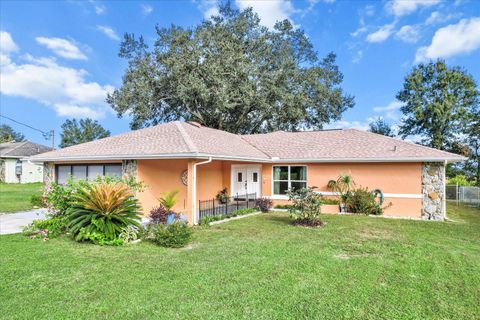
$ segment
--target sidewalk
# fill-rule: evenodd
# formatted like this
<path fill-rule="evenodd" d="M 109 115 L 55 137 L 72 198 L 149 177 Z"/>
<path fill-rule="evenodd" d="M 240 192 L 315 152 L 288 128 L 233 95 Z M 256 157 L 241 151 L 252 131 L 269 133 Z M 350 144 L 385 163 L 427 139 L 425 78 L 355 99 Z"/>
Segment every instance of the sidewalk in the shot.
<path fill-rule="evenodd" d="M 5 214 L 0 213 L 0 235 L 7 234 L 21 233 L 23 227 L 31 223 L 33 220 L 44 219 L 48 209 L 42 208 L 41 209 L 37 209 L 29 211 Z"/>

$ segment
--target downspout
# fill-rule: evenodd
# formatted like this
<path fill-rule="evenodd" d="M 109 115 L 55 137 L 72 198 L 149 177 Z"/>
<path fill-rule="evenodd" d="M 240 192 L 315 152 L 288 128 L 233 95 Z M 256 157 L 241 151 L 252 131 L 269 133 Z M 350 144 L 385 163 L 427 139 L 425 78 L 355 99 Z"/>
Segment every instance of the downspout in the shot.
<path fill-rule="evenodd" d="M 443 176 L 443 204 L 444 216 L 444 220 L 447 220 L 446 200 L 446 174 L 447 160 L 444 161 Z"/>
<path fill-rule="evenodd" d="M 200 165 L 206 164 L 212 162 L 212 157 L 209 157 L 208 160 L 196 163 L 194 163 L 193 168 L 192 181 L 193 193 L 192 198 L 193 202 L 192 207 L 193 221 L 192 221 L 194 226 L 198 223 L 197 218 L 197 211 L 196 213 L 197 205 L 196 207 L 197 201 L 197 197 L 196 199 L 197 192 L 196 188 L 197 186 L 197 166 Z"/>

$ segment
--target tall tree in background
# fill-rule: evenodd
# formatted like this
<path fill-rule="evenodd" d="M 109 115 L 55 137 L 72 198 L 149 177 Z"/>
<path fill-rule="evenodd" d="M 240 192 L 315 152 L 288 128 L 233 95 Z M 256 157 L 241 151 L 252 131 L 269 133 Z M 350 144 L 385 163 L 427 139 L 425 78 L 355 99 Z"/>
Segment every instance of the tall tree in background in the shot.
<path fill-rule="evenodd" d="M 469 159 L 465 165 L 467 170 L 471 170 L 472 175 L 475 179 L 477 186 L 480 186 L 480 112 L 476 112 L 471 114 L 472 122 L 471 120 L 468 126 L 467 125 L 466 136 L 467 136 L 466 141 L 469 147 Z"/>
<path fill-rule="evenodd" d="M 0 143 L 9 142 L 13 141 L 20 142 L 25 140 L 25 138 L 23 134 L 14 130 L 13 128 L 8 125 L 4 124 L 3 124 L 1 125 L 0 126 Z"/>
<path fill-rule="evenodd" d="M 173 120 L 193 120 L 207 126 L 237 133 L 249 133 L 266 132 L 279 129 L 291 131 L 308 128 L 322 128 L 323 124 L 340 119 L 343 112 L 354 105 L 353 97 L 345 94 L 340 86 L 343 77 L 335 63 L 335 56 L 332 52 L 320 61 L 311 43 L 302 30 L 294 28 L 288 20 L 277 23 L 273 30 L 261 26 L 259 18 L 251 9 L 240 11 L 232 9 L 228 3 L 221 7 L 219 15 L 192 28 L 173 26 L 169 28 L 157 28 L 158 37 L 153 49 L 149 49 L 143 39 L 126 34 L 121 46 L 119 56 L 128 60 L 128 67 L 124 76 L 122 87 L 108 96 L 107 100 L 120 117 L 129 113 L 133 118 L 130 127 L 135 129 Z"/>
<path fill-rule="evenodd" d="M 397 95 L 397 99 L 405 103 L 401 110 L 405 116 L 399 132 L 404 137 L 411 135 L 420 135 L 424 138 L 423 143 L 434 148 L 445 150 L 457 140 L 459 134 L 465 133 L 472 119 L 471 115 L 479 112 L 477 108 L 479 93 L 473 78 L 462 69 L 458 67 L 449 68 L 442 59 L 428 64 L 420 64 L 406 77 L 403 88 Z"/>
<path fill-rule="evenodd" d="M 369 124 L 369 130 L 370 132 L 379 134 L 390 137 L 394 137 L 395 135 L 394 131 L 390 125 L 382 118 L 379 118 Z"/>
<path fill-rule="evenodd" d="M 60 148 L 63 148 L 78 144 L 95 140 L 111 136 L 110 135 L 110 131 L 104 129 L 98 122 L 88 118 L 79 120 L 78 123 L 76 119 L 69 120 L 69 119 L 64 122 L 61 127 L 62 128 Z"/>

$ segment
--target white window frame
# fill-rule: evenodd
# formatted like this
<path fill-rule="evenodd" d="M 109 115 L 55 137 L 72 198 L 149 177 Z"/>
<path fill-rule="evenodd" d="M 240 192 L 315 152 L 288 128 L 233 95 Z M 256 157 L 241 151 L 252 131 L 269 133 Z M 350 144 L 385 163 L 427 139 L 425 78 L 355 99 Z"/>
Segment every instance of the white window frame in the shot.
<path fill-rule="evenodd" d="M 288 182 L 288 190 L 292 189 L 291 188 L 291 183 L 294 182 L 305 182 L 307 188 L 308 186 L 308 166 L 304 164 L 294 164 L 292 165 L 272 165 L 272 175 L 271 198 L 276 199 L 287 199 L 288 197 L 287 195 L 281 194 L 276 194 L 274 193 L 275 187 L 275 182 Z M 306 171 L 306 180 L 291 180 L 291 172 L 290 168 L 293 167 L 304 167 Z M 275 180 L 274 175 L 274 171 L 275 167 L 288 167 L 288 180 Z"/>

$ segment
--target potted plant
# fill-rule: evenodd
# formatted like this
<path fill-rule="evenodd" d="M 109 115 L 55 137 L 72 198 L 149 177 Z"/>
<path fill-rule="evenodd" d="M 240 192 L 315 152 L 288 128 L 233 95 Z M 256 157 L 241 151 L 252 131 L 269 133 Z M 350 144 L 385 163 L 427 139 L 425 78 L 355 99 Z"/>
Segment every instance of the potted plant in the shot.
<path fill-rule="evenodd" d="M 223 204 L 227 203 L 229 198 L 228 193 L 228 192 L 227 188 L 225 188 L 223 189 L 217 193 L 216 198 L 221 204 Z"/>
<path fill-rule="evenodd" d="M 355 186 L 355 182 L 350 174 L 340 174 L 337 180 L 331 180 L 327 182 L 327 187 L 332 190 L 339 193 L 340 197 L 340 213 L 343 214 L 345 213 L 345 204 L 348 198 L 351 194 L 353 189 Z"/>

